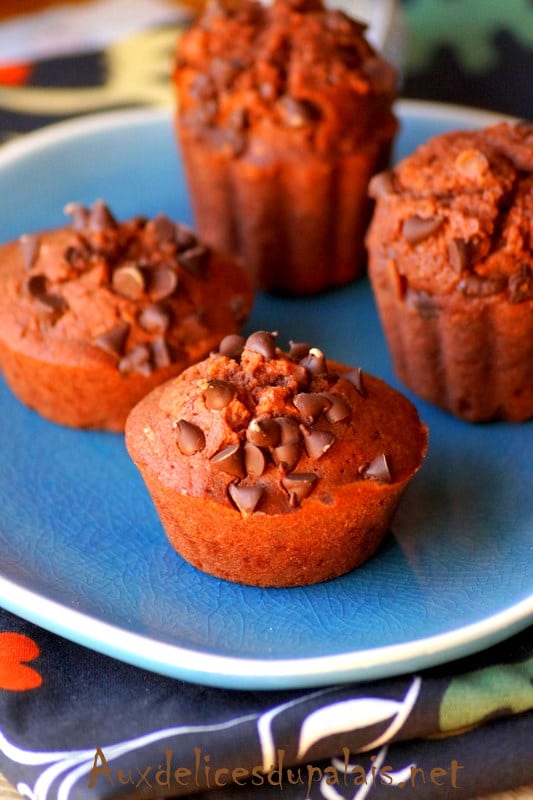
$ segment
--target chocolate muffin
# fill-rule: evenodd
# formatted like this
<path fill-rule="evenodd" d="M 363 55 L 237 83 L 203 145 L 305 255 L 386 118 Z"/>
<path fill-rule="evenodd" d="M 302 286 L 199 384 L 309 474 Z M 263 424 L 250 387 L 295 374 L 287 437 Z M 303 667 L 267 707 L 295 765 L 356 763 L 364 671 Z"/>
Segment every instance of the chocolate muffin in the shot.
<path fill-rule="evenodd" d="M 386 167 L 397 123 L 391 108 L 396 92 L 396 70 L 379 56 L 364 37 L 364 26 L 339 10 L 326 9 L 320 0 L 273 0 L 273 4 L 245 0 L 238 4 L 210 3 L 201 19 L 181 37 L 174 76 L 177 93 L 177 131 L 198 230 L 205 241 L 224 252 L 241 257 L 257 287 L 276 292 L 310 294 L 351 281 L 365 269 L 364 235 L 372 208 L 367 192 L 370 175 Z"/>
<path fill-rule="evenodd" d="M 51 231 L 27 235 L 0 247 L 0 368 L 16 397 L 48 419 L 68 426 L 122 431 L 128 412 L 150 389 L 206 356 L 225 334 L 237 331 L 250 309 L 252 298 L 248 276 L 234 263 L 201 243 L 192 231 L 162 215 L 149 219 L 140 216 L 120 223 L 101 200 L 89 209 L 75 202 L 65 209 L 72 218 L 71 225 Z"/>
<path fill-rule="evenodd" d="M 367 239 L 370 277 L 396 371 L 403 383 L 419 396 L 468 421 L 477 422 L 499 419 L 522 421 L 533 416 L 533 125 L 503 123 L 480 130 L 451 132 L 434 138 L 391 170 L 375 177 L 369 190 L 376 199 L 376 209 Z"/>
<path fill-rule="evenodd" d="M 376 550 L 388 530 L 404 489 L 421 465 L 427 446 L 427 432 L 411 402 L 379 379 L 326 359 L 319 349 L 291 341 L 288 353 L 276 346 L 276 334 L 259 330 L 245 339 L 234 335 L 223 339 L 217 352 L 150 393 L 131 411 L 126 424 L 126 448 L 143 476 L 171 544 L 184 558 L 198 568 L 223 579 L 260 586 L 294 586 L 323 581 L 346 572 L 365 562 Z"/>

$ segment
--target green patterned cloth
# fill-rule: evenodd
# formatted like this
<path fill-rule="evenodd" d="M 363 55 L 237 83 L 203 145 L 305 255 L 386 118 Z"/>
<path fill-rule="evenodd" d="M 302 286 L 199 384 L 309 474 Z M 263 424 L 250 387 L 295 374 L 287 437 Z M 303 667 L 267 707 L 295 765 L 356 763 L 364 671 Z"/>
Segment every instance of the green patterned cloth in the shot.
<path fill-rule="evenodd" d="M 533 5 L 530 0 L 403 0 L 406 33 L 404 93 L 410 97 L 470 105 L 530 119 L 533 115 Z"/>

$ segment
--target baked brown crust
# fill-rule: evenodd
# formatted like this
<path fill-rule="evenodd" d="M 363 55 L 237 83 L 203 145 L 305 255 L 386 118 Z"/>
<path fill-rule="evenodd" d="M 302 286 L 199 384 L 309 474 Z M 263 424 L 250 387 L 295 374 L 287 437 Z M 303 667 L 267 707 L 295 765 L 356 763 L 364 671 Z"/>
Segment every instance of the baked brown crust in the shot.
<path fill-rule="evenodd" d="M 259 288 L 305 295 L 352 280 L 364 270 L 363 236 L 372 209 L 366 193 L 370 175 L 386 166 L 397 125 L 392 109 L 397 80 L 392 66 L 378 56 L 364 37 L 364 26 L 339 11 L 327 9 L 317 0 L 276 0 L 270 5 L 247 0 L 234 8 L 212 3 L 199 21 L 180 39 L 175 74 L 178 109 L 176 124 L 197 224 L 203 238 L 221 251 L 240 255 Z"/>
<path fill-rule="evenodd" d="M 423 398 L 467 420 L 475 422 L 501 418 L 519 422 L 533 416 L 533 128 L 529 124 L 502 123 L 482 130 L 453 132 L 436 137 L 388 172 L 375 177 L 370 188 L 377 205 L 368 235 L 369 273 L 396 370 L 403 383 Z"/>
<path fill-rule="evenodd" d="M 364 36 L 365 26 L 338 10 L 326 9 L 319 0 L 276 0 L 270 5 L 246 0 L 232 8 L 229 4 L 211 3 L 206 12 L 180 39 L 175 72 L 179 93 L 181 123 L 218 149 L 226 148 L 234 157 L 245 157 L 252 162 L 264 160 L 266 144 L 273 159 L 299 155 L 308 150 L 330 157 L 352 152 L 369 140 L 389 139 L 397 127 L 391 108 L 396 89 L 395 69 L 377 54 Z"/>
<path fill-rule="evenodd" d="M 253 334 L 230 354 L 216 353 L 155 390 L 133 409 L 126 424 L 126 445 L 151 494 L 170 542 L 186 559 L 201 569 L 228 580 L 259 585 L 287 586 L 322 581 L 345 572 L 366 560 L 382 541 L 406 485 L 419 468 L 427 448 L 427 432 L 411 402 L 379 379 L 325 359 L 319 349 L 292 344 L 292 356 L 276 347 L 274 335 L 263 331 Z"/>
<path fill-rule="evenodd" d="M 249 281 L 239 266 L 202 245 L 191 231 L 161 215 L 151 220 L 140 217 L 118 223 L 104 203 L 96 202 L 90 210 L 75 204 L 68 208 L 73 217 L 72 226 L 22 237 L 0 247 L 0 366 L 9 385 L 20 400 L 55 422 L 75 427 L 122 431 L 128 411 L 142 396 L 163 381 L 205 356 L 225 333 L 238 330 L 249 311 L 252 299 Z"/>

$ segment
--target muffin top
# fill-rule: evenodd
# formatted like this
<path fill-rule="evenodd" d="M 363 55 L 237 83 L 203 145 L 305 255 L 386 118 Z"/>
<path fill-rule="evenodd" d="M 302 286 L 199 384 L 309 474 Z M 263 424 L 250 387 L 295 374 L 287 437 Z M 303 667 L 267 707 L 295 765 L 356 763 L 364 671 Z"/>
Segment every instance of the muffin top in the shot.
<path fill-rule="evenodd" d="M 126 428 L 126 443 L 138 466 L 145 467 L 169 488 L 189 496 L 204 497 L 237 508 L 244 517 L 257 511 L 270 514 L 295 512 L 310 496 L 327 506 L 335 504 L 335 493 L 340 487 L 369 480 L 378 492 L 380 486 L 403 483 L 418 470 L 426 449 L 427 429 L 420 422 L 416 409 L 405 397 L 380 380 L 361 371 L 327 360 L 322 351 L 307 344 L 291 342 L 288 352 L 276 347 L 276 333 L 257 331 L 245 339 L 236 335 L 223 338 L 219 350 L 146 396 L 130 414 Z"/>
<path fill-rule="evenodd" d="M 457 291 L 468 297 L 485 297 L 503 293 L 511 303 L 520 303 L 533 298 L 533 127 L 530 123 L 501 123 L 481 130 L 452 132 L 435 137 L 397 165 L 395 169 L 374 177 L 370 185 L 370 193 L 377 201 L 375 220 L 368 238 L 369 245 L 390 256 L 406 289 L 445 295 Z"/>
<path fill-rule="evenodd" d="M 215 145 L 237 156 L 247 155 L 261 157 L 261 142 L 268 140 L 270 147 L 309 147 L 321 153 L 346 152 L 368 140 L 390 139 L 396 128 L 396 121 L 390 109 L 396 90 L 395 69 L 380 57 L 364 37 L 365 26 L 338 10 L 325 9 L 321 0 L 275 0 L 269 5 L 250 0 L 233 5 L 215 0 L 209 3 L 203 17 L 180 38 L 175 74 L 182 122 Z"/>
<path fill-rule="evenodd" d="M 200 242 L 192 231 L 162 215 L 149 219 L 139 216 L 123 222 L 117 221 L 105 203 L 97 200 L 90 209 L 76 203 L 69 204 L 65 210 L 72 217 L 71 226 L 25 236 L 0 248 L 1 316 L 1 337 L 9 346 L 50 359 L 59 358 L 72 365 L 83 359 L 114 365 L 122 374 L 137 373 L 147 376 L 156 369 L 193 357 L 203 357 L 227 331 L 237 330 L 251 306 L 251 291 L 243 271 L 234 264 L 219 257 Z"/>

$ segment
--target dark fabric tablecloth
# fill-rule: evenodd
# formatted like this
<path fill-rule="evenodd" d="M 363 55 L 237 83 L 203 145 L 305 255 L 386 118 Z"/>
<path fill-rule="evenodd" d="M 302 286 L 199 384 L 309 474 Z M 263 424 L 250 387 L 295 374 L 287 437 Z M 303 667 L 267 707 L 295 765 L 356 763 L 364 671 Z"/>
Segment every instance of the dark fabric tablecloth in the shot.
<path fill-rule="evenodd" d="M 39 800 L 96 800 L 118 796 L 151 797 L 197 793 L 231 795 L 295 798 L 388 798 L 403 788 L 416 790 L 416 798 L 468 798 L 476 794 L 523 785 L 533 781 L 533 627 L 477 655 L 418 673 L 375 681 L 297 691 L 241 691 L 210 688 L 153 674 L 80 647 L 0 610 L 0 769 L 22 793 L 27 785 Z"/>

